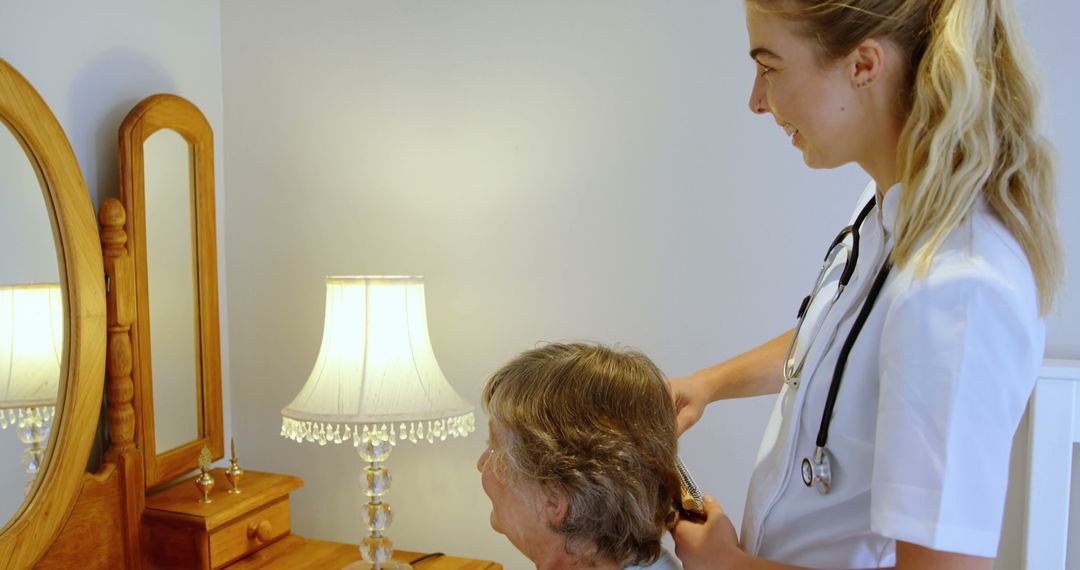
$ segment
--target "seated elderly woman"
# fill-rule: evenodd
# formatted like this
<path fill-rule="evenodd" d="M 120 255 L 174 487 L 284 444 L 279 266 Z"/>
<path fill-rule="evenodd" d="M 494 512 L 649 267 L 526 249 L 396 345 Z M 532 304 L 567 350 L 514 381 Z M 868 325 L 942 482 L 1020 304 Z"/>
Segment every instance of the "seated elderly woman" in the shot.
<path fill-rule="evenodd" d="M 584 344 L 551 344 L 523 353 L 494 373 L 483 390 L 482 401 L 490 417 L 488 446 L 477 462 L 484 489 L 492 502 L 491 525 L 542 570 L 579 568 L 620 569 L 647 564 L 654 569 L 679 569 L 678 563 L 661 545 L 661 537 L 674 520 L 673 506 L 680 490 L 676 462 L 676 417 L 664 377 L 655 365 L 643 354 Z"/>

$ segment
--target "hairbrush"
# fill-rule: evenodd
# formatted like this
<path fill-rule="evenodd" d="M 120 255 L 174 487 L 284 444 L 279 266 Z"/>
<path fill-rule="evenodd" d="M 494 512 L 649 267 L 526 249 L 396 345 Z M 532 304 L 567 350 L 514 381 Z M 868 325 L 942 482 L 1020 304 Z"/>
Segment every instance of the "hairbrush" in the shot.
<path fill-rule="evenodd" d="M 680 458 L 676 455 L 676 466 L 680 480 L 681 493 L 676 505 L 676 509 L 680 519 L 687 519 L 698 522 L 703 522 L 706 518 L 703 497 L 694 480 Z"/>

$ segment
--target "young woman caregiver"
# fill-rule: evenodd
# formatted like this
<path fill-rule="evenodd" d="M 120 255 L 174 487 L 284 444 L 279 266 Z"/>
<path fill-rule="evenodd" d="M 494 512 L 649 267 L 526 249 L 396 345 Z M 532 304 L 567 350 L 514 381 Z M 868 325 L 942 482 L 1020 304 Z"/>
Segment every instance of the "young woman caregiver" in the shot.
<path fill-rule="evenodd" d="M 752 112 L 771 115 L 813 169 L 857 163 L 874 179 L 855 208 L 851 223 L 831 245 L 811 294 L 800 304 L 796 328 L 740 356 L 670 383 L 682 432 L 698 420 L 709 401 L 780 392 L 752 474 L 740 537 L 715 501 L 707 501 L 707 523 L 681 522 L 674 531 L 678 554 L 686 568 L 991 568 L 1001 529 L 1012 438 L 1033 387 L 1044 348 L 1043 316 L 1050 308 L 1062 274 L 1051 150 L 1034 128 L 1039 97 L 1015 12 L 1009 0 L 746 0 L 750 53 L 758 70 L 749 102 Z"/>

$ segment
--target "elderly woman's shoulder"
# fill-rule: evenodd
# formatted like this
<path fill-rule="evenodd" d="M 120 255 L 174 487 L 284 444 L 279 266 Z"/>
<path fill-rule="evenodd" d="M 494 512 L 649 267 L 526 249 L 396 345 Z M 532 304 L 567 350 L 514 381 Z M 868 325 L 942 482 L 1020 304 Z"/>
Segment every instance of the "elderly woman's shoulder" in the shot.
<path fill-rule="evenodd" d="M 660 557 L 653 564 L 645 566 L 633 566 L 626 569 L 627 570 L 682 570 L 681 564 L 675 556 L 666 549 L 662 549 Z"/>

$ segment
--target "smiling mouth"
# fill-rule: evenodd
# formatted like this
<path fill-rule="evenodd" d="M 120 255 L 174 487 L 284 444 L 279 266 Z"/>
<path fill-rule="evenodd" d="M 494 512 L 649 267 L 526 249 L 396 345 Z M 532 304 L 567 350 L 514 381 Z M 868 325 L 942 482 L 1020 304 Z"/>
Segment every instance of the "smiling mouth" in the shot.
<path fill-rule="evenodd" d="M 789 124 L 783 124 L 782 126 L 785 132 L 789 137 L 792 145 L 796 145 L 796 137 L 800 131 L 793 126 Z"/>

